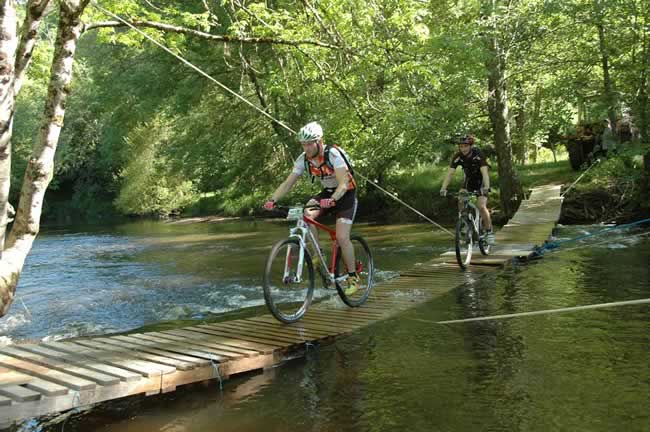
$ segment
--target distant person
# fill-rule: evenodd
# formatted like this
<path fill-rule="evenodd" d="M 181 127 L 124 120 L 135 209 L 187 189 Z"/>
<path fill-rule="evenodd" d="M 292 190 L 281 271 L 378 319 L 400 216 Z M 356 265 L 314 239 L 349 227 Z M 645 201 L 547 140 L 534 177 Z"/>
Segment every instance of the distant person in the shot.
<path fill-rule="evenodd" d="M 478 148 L 474 146 L 475 141 L 473 135 L 465 135 L 458 140 L 458 152 L 453 156 L 449 166 L 448 171 L 441 188 L 440 193 L 443 197 L 447 195 L 447 188 L 458 166 L 463 167 L 464 177 L 463 190 L 478 194 L 478 206 L 481 216 L 483 227 L 486 233 L 486 241 L 491 245 L 495 244 L 495 238 L 490 213 L 487 207 L 487 199 L 490 189 L 490 182 L 488 168 L 490 167 Z"/>

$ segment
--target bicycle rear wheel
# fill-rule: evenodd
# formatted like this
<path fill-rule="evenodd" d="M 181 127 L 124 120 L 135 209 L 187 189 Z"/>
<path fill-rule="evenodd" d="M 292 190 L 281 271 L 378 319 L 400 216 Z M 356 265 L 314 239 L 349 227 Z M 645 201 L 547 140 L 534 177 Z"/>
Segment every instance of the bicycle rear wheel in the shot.
<path fill-rule="evenodd" d="M 355 270 L 359 279 L 358 289 L 355 293 L 347 295 L 345 292 L 347 286 L 346 282 L 336 282 L 336 287 L 339 295 L 345 304 L 351 307 L 360 307 L 368 298 L 374 285 L 374 263 L 371 251 L 365 240 L 361 237 L 357 235 L 351 235 L 351 241 L 353 246 L 355 258 Z M 337 257 L 335 267 L 335 277 L 337 278 L 350 272 L 345 265 L 340 246 L 337 252 Z"/>
<path fill-rule="evenodd" d="M 470 263 L 473 250 L 473 230 L 471 225 L 466 218 L 460 218 L 457 223 L 455 237 L 455 249 L 457 262 L 464 271 Z"/>
<path fill-rule="evenodd" d="M 266 305 L 275 318 L 284 323 L 290 323 L 298 321 L 307 310 L 312 300 L 314 288 L 314 272 L 311 258 L 307 250 L 302 249 L 297 239 L 291 238 L 276 243 L 273 247 L 266 263 L 263 286 Z M 301 266 L 299 266 L 301 250 L 304 254 Z"/>

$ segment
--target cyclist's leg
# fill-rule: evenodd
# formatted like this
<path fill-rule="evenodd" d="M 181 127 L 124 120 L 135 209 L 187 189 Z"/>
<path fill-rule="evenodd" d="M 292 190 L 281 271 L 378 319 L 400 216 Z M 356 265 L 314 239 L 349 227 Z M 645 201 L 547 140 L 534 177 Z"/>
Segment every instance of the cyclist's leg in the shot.
<path fill-rule="evenodd" d="M 492 231 L 492 226 L 491 217 L 489 211 L 487 207 L 487 196 L 479 196 L 477 201 L 477 205 L 479 209 L 482 221 L 482 224 L 485 231 L 488 232 Z"/>
<path fill-rule="evenodd" d="M 354 249 L 350 240 L 350 234 L 357 209 L 358 203 L 355 191 L 353 190 L 346 193 L 337 204 L 336 209 L 336 233 L 337 241 L 341 249 L 344 261 L 349 273 L 354 273 L 355 263 Z"/>

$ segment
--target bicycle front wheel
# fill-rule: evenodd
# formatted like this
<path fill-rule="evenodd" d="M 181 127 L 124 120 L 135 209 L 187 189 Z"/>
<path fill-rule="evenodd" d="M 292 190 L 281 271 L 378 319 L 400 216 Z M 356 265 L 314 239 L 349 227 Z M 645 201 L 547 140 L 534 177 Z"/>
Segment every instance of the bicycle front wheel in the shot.
<path fill-rule="evenodd" d="M 351 235 L 351 241 L 353 246 L 355 261 L 355 271 L 359 279 L 356 292 L 345 294 L 348 287 L 346 282 L 336 282 L 336 287 L 339 294 L 344 303 L 351 307 L 360 307 L 368 298 L 374 285 L 374 263 L 372 254 L 365 240 L 361 237 L 356 235 Z M 342 254 L 340 246 L 338 247 L 335 269 L 335 278 L 349 273 L 350 271 L 345 264 Z"/>
<path fill-rule="evenodd" d="M 456 258 L 461 269 L 465 270 L 470 263 L 473 250 L 473 230 L 471 224 L 464 218 L 460 218 L 456 224 L 455 245 Z"/>
<path fill-rule="evenodd" d="M 479 242 L 479 248 L 482 255 L 489 255 L 490 251 L 490 245 L 487 241 L 486 236 L 486 234 L 483 228 L 481 226 L 480 230 L 479 239 L 478 244 Z"/>
<path fill-rule="evenodd" d="M 266 263 L 263 286 L 266 305 L 275 318 L 284 323 L 290 323 L 298 321 L 306 312 L 312 300 L 314 288 L 314 271 L 310 255 L 307 250 L 301 247 L 299 240 L 292 238 L 277 242 L 273 247 Z"/>

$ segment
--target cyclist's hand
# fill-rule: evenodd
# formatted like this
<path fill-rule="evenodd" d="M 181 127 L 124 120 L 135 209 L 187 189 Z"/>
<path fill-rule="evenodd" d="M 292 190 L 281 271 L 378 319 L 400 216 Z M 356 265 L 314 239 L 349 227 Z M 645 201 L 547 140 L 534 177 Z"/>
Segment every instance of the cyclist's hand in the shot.
<path fill-rule="evenodd" d="M 267 210 L 273 210 L 274 206 L 275 208 L 276 202 L 273 200 L 267 200 L 263 207 Z"/>
<path fill-rule="evenodd" d="M 334 207 L 336 204 L 335 200 L 331 198 L 327 198 L 325 199 L 321 199 L 320 202 L 320 207 L 324 209 Z"/>
<path fill-rule="evenodd" d="M 440 192 L 440 196 L 445 197 L 447 196 L 447 190 L 445 189 L 441 189 Z"/>

